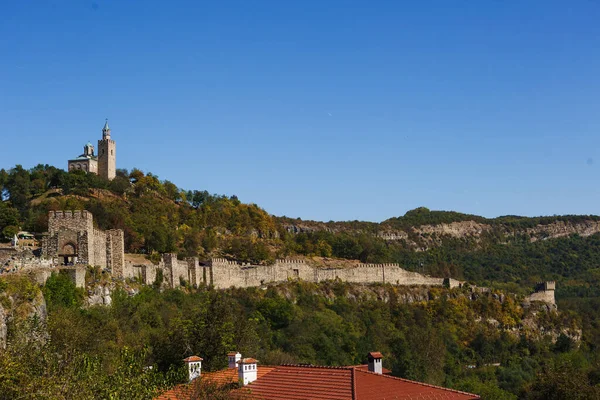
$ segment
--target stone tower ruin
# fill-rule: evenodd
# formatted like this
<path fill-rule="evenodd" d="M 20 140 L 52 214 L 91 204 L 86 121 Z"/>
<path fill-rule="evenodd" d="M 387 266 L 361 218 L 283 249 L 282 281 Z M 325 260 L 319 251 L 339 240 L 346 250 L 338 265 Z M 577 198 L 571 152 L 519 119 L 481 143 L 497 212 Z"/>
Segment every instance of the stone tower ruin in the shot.
<path fill-rule="evenodd" d="M 61 265 L 92 265 L 110 269 L 118 275 L 122 275 L 124 263 L 124 236 L 122 230 L 114 230 L 102 231 L 94 227 L 92 214 L 87 211 L 50 211 L 48 225 L 49 232 L 44 234 L 42 241 L 42 256 L 53 260 L 54 264 Z"/>

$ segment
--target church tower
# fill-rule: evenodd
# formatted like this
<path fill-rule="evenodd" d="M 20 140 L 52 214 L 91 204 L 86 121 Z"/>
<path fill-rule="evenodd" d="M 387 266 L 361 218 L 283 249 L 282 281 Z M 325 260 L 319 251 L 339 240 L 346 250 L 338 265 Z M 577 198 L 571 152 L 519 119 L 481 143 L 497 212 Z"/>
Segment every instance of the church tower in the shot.
<path fill-rule="evenodd" d="M 102 140 L 98 140 L 98 175 L 106 179 L 111 180 L 115 178 L 116 174 L 116 145 L 115 141 L 111 139 L 111 132 L 107 119 L 102 130 Z"/>

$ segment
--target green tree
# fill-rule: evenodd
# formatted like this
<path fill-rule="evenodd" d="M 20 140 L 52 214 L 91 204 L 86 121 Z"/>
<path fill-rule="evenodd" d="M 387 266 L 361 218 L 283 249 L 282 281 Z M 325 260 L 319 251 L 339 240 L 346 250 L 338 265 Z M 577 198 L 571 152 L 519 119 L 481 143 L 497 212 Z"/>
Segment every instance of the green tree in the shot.
<path fill-rule="evenodd" d="M 49 308 L 58 307 L 79 307 L 83 305 L 84 289 L 75 288 L 77 287 L 66 274 L 58 273 L 54 273 L 47 279 L 43 289 L 43 293 Z"/>
<path fill-rule="evenodd" d="M 16 226 L 6 226 L 2 231 L 2 232 L 4 239 L 9 240 L 13 238 L 19 232 L 19 228 Z"/>

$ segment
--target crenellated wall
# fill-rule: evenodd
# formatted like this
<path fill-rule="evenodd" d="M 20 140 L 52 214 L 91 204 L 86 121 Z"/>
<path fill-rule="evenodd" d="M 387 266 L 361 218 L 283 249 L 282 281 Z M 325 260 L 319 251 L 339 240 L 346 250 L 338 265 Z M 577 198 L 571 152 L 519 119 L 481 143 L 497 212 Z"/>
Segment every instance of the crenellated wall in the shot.
<path fill-rule="evenodd" d="M 92 214 L 84 210 L 78 210 L 74 211 L 49 211 L 49 219 L 48 228 L 50 233 L 61 230 L 66 229 L 78 231 L 91 231 L 93 228 L 93 219 Z"/>
<path fill-rule="evenodd" d="M 317 282 L 328 280 L 339 280 L 356 283 L 389 283 L 397 285 L 407 285 L 446 286 L 455 287 L 460 285 L 459 281 L 448 279 L 431 277 L 402 269 L 398 264 L 358 264 L 354 267 L 348 268 L 316 268 L 301 260 L 277 260 L 275 264 L 266 266 L 258 265 L 241 264 L 223 259 L 216 258 L 211 260 L 208 267 L 206 282 L 218 288 L 259 286 L 267 283 L 298 279 L 306 281 Z"/>

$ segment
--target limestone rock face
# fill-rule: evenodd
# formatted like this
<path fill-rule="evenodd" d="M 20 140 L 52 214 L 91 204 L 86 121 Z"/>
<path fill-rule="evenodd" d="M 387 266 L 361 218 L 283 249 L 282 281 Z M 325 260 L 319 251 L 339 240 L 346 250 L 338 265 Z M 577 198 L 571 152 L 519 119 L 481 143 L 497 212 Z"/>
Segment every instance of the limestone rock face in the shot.
<path fill-rule="evenodd" d="M 88 306 L 101 305 L 109 305 L 112 303 L 112 299 L 111 295 L 113 290 L 108 286 L 97 286 L 89 290 L 88 291 L 88 297 L 86 298 L 86 302 Z"/>
<path fill-rule="evenodd" d="M 320 231 L 325 231 L 334 233 L 343 232 L 360 232 L 375 235 L 388 241 L 404 241 L 416 250 L 420 251 L 439 246 L 443 244 L 443 238 L 472 239 L 476 243 L 487 234 L 497 235 L 500 242 L 504 236 L 507 240 L 516 235 L 527 235 L 532 242 L 539 240 L 562 237 L 577 234 L 581 236 L 589 236 L 600 232 L 600 222 L 591 219 L 578 222 L 558 221 L 547 224 L 540 224 L 531 228 L 514 229 L 508 225 L 473 221 L 464 221 L 431 225 L 423 225 L 402 229 L 397 229 L 386 223 L 368 225 L 355 228 L 351 225 L 340 223 L 327 223 L 312 221 L 300 221 L 288 222 L 283 225 L 289 233 L 308 233 Z"/>
<path fill-rule="evenodd" d="M 6 348 L 8 343 L 8 325 L 14 323 L 21 323 L 30 320 L 35 317 L 41 326 L 45 326 L 47 318 L 47 309 L 45 299 L 41 291 L 38 291 L 33 298 L 22 298 L 20 293 L 13 295 L 2 294 L 3 300 L 0 304 L 0 349 Z M 39 330 L 30 339 L 37 340 L 43 341 L 47 339 L 47 335 L 45 330 Z"/>
<path fill-rule="evenodd" d="M 590 236 L 596 233 L 600 232 L 600 221 L 590 221 L 592 220 L 578 223 L 574 223 L 562 221 L 558 221 L 554 223 L 546 225 L 539 225 L 534 228 L 527 229 L 527 234 L 529 234 L 532 241 L 549 238 L 555 238 L 567 236 L 574 234 L 577 234 L 581 236 Z"/>

